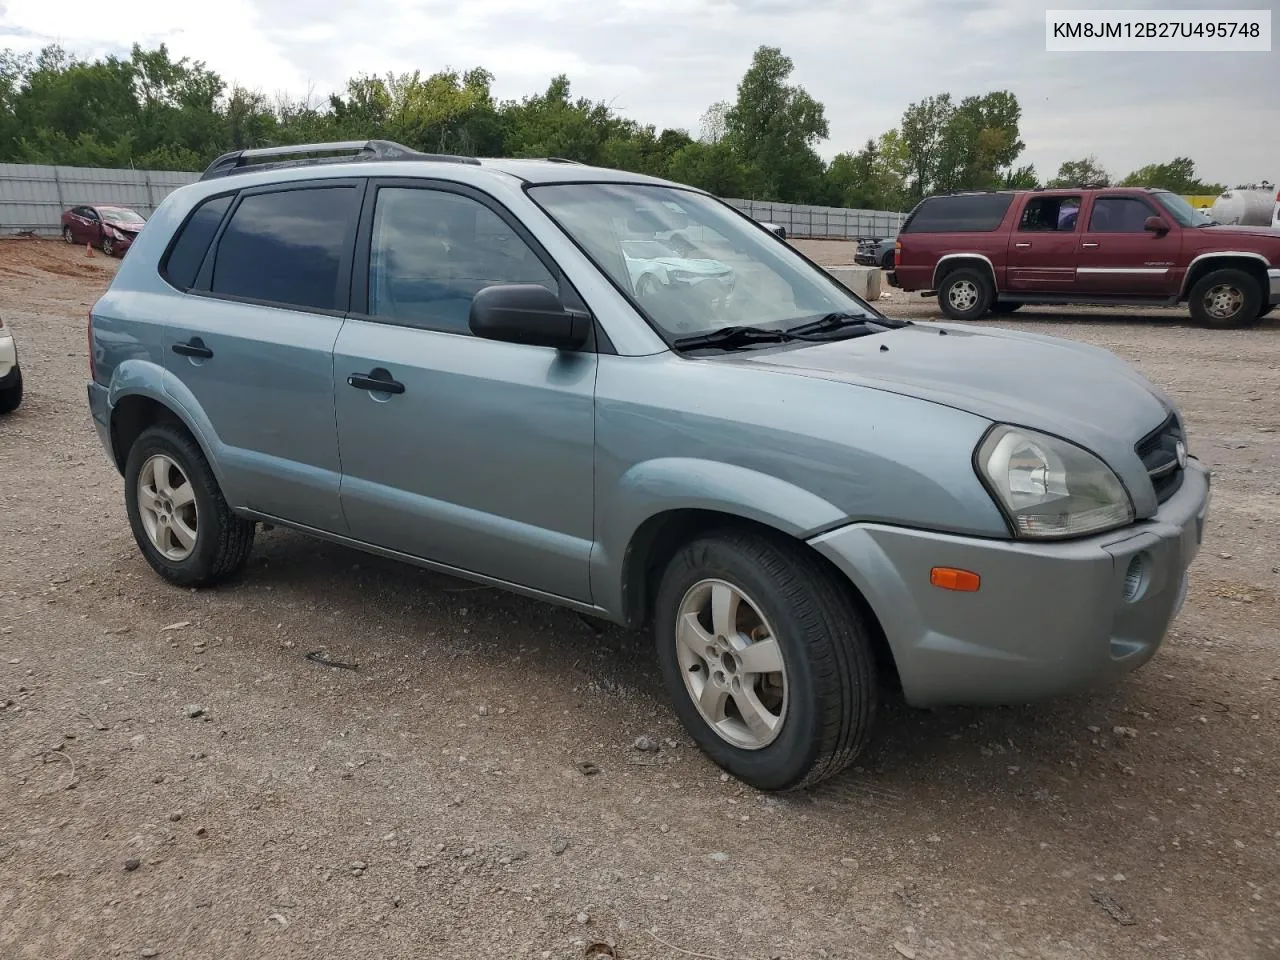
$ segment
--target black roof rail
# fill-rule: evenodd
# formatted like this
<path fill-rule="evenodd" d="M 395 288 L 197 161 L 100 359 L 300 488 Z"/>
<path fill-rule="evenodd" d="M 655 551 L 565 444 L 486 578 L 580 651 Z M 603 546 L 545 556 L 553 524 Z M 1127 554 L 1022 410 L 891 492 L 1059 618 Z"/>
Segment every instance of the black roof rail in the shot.
<path fill-rule="evenodd" d="M 544 159 L 548 162 L 564 164 L 579 165 L 584 165 L 582 162 L 570 159 L 559 157 L 548 157 Z"/>
<path fill-rule="evenodd" d="M 237 173 L 287 167 L 372 160 L 424 160 L 479 165 L 479 160 L 469 157 L 423 153 L 395 142 L 374 139 L 365 141 L 348 141 L 291 145 L 248 149 L 230 152 L 215 159 L 200 176 L 201 181 Z M 301 155 L 300 159 L 271 161 L 272 157 L 294 157 Z M 341 154 L 337 156 L 320 156 L 324 154 Z"/>

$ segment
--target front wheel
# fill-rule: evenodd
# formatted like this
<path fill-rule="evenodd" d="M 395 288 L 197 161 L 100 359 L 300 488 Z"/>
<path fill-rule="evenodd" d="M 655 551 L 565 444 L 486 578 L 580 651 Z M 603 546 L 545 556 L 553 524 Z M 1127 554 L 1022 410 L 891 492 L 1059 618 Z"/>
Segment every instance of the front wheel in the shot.
<path fill-rule="evenodd" d="M 62 230 L 62 236 L 65 243 L 69 245 L 74 245 L 74 238 L 72 230 L 69 226 L 64 226 Z"/>
<path fill-rule="evenodd" d="M 234 514 L 226 503 L 209 464 L 192 438 L 182 429 L 169 425 L 156 425 L 143 431 L 130 449 L 125 470 L 126 509 L 134 537 L 147 561 L 160 576 L 171 582 L 185 587 L 207 586 L 222 581 L 238 571 L 247 560 L 253 544 L 255 524 Z"/>
<path fill-rule="evenodd" d="M 952 321 L 973 321 L 983 316 L 991 306 L 995 292 L 988 276 L 980 270 L 969 268 L 959 268 L 946 275 L 938 292 L 939 305 L 943 313 Z"/>
<path fill-rule="evenodd" d="M 1209 272 L 1193 286 L 1188 300 L 1193 321 L 1203 326 L 1222 329 L 1242 327 L 1254 323 L 1259 319 L 1262 306 L 1262 289 L 1257 279 L 1242 269 L 1225 268 Z"/>
<path fill-rule="evenodd" d="M 23 398 L 23 383 L 20 368 L 14 367 L 14 381 L 8 386 L 0 389 L 0 414 L 7 414 L 12 412 L 20 406 Z"/>
<path fill-rule="evenodd" d="M 101 242 L 101 250 L 107 257 L 111 257 L 114 255 L 115 249 L 112 239 L 104 236 Z"/>
<path fill-rule="evenodd" d="M 760 790 L 792 790 L 830 777 L 849 765 L 867 743 L 876 710 L 877 692 L 869 629 L 842 582 L 799 545 L 756 533 L 731 530 L 701 538 L 683 547 L 668 564 L 659 589 L 654 618 L 658 657 L 666 687 L 684 727 L 715 763 L 740 780 Z"/>

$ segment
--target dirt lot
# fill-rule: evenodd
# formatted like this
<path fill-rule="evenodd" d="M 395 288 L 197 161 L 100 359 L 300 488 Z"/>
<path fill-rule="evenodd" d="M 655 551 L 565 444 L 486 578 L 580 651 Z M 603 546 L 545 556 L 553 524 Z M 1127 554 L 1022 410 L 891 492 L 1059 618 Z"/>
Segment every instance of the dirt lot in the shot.
<path fill-rule="evenodd" d="M 610 628 L 598 633 L 573 614 L 278 531 L 262 534 L 245 578 L 218 591 L 188 592 L 163 585 L 139 557 L 125 520 L 120 479 L 101 452 L 85 408 L 85 315 L 116 264 L 49 243 L 0 240 L 0 313 L 17 334 L 29 391 L 22 409 L 0 422 L 0 953 L 13 958 L 581 957 L 592 941 L 608 941 L 625 960 L 682 958 L 1269 958 L 1280 957 L 1280 331 L 1274 321 L 1250 332 L 1204 333 L 1176 312 L 1024 311 L 1011 326 L 1101 343 L 1131 360 L 1184 404 L 1194 451 L 1216 470 L 1212 522 L 1186 607 L 1156 661 L 1114 689 L 1028 708 L 919 712 L 890 704 L 861 767 L 808 793 L 770 798 L 726 781 L 686 740 L 667 707 L 646 638 Z M 935 317 L 933 304 L 899 296 L 880 303 L 895 315 Z M 336 670 L 304 659 L 317 649 L 360 670 Z M 657 755 L 632 748 L 641 734 L 662 740 Z M 574 766 L 585 759 L 602 771 L 586 778 Z"/>

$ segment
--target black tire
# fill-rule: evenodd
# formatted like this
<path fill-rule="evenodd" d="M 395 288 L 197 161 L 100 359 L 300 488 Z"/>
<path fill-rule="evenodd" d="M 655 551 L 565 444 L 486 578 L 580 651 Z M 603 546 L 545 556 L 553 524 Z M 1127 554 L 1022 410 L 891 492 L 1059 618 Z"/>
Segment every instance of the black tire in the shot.
<path fill-rule="evenodd" d="M 189 433 L 176 425 L 162 424 L 145 429 L 130 448 L 125 469 L 125 494 L 127 513 L 135 539 L 148 562 L 159 575 L 170 582 L 185 587 L 209 586 L 225 580 L 242 568 L 251 553 L 256 524 L 233 513 L 227 505 L 207 460 Z M 163 454 L 175 462 L 192 486 L 197 520 L 195 545 L 185 559 L 173 560 L 164 556 L 147 535 L 138 503 L 138 479 L 144 464 L 155 454 Z"/>
<path fill-rule="evenodd" d="M 894 251 L 890 250 L 883 255 L 880 263 L 881 269 L 887 272 L 895 269 L 895 262 Z"/>
<path fill-rule="evenodd" d="M 1263 305 L 1262 288 L 1257 279 L 1246 271 L 1232 268 L 1213 270 L 1194 284 L 1189 297 L 1189 307 L 1192 318 L 1198 325 L 1219 329 L 1237 328 L 1253 324 L 1260 318 Z M 1235 309 L 1227 311 L 1234 303 Z"/>
<path fill-rule="evenodd" d="M 720 767 L 746 784 L 765 791 L 797 789 L 828 778 L 848 766 L 866 745 L 873 725 L 878 692 L 870 630 L 850 595 L 848 585 L 803 548 L 782 539 L 746 531 L 728 530 L 700 538 L 678 550 L 664 573 L 655 604 L 654 628 L 660 669 L 676 712 L 696 743 Z M 729 742 L 705 720 L 685 682 L 676 629 L 682 602 L 700 582 L 720 580 L 741 591 L 768 621 L 778 641 L 786 676 L 785 706 L 774 740 L 756 748 L 745 748 Z"/>
<path fill-rule="evenodd" d="M 1009 314 L 1014 312 L 1020 308 L 1022 304 L 1017 302 L 1001 301 L 997 300 L 990 305 L 990 312 L 994 314 L 1001 315 Z"/>
<path fill-rule="evenodd" d="M 64 242 L 71 246 L 74 242 L 73 234 L 69 226 L 64 226 L 62 230 L 62 234 Z"/>
<path fill-rule="evenodd" d="M 961 267 L 947 274 L 940 285 L 938 296 L 940 309 L 951 320 L 961 322 L 977 320 L 987 313 L 994 299 L 995 293 L 989 277 L 983 270 Z M 971 300 L 971 305 L 966 308 L 956 305 L 966 299 Z"/>
<path fill-rule="evenodd" d="M 23 382 L 20 368 L 14 367 L 15 381 L 8 386 L 0 389 L 0 415 L 11 413 L 19 407 L 23 398 Z"/>

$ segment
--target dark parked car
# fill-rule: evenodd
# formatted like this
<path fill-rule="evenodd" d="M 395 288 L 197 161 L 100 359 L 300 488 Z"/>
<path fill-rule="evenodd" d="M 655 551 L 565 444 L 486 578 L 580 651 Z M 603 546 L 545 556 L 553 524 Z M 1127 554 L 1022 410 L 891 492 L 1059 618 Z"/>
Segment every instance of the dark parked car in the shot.
<path fill-rule="evenodd" d="M 122 255 L 127 251 L 147 221 L 133 209 L 112 205 L 85 205 L 73 207 L 63 213 L 61 219 L 63 239 L 69 244 L 88 244 L 99 247 L 107 256 Z"/>
<path fill-rule="evenodd" d="M 894 260 L 896 236 L 892 236 L 884 239 L 869 238 L 859 239 L 854 259 L 856 264 L 881 267 L 884 271 L 891 271 L 894 267 Z"/>

